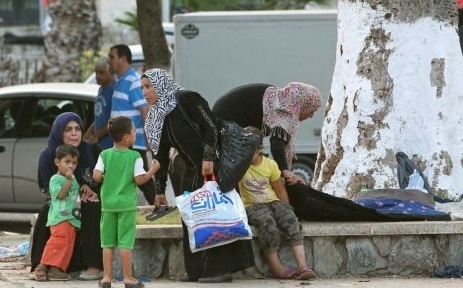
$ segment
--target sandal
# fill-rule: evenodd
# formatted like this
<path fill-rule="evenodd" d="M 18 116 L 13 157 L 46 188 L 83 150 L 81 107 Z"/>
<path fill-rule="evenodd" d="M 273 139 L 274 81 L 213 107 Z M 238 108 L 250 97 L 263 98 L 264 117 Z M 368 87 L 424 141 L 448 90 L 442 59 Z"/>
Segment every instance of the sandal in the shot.
<path fill-rule="evenodd" d="M 316 277 L 316 273 L 314 271 L 311 267 L 305 267 L 297 270 L 296 274 L 294 279 L 299 280 L 308 280 Z"/>
<path fill-rule="evenodd" d="M 40 270 L 35 270 L 34 274 L 34 278 L 35 280 L 40 282 L 44 282 L 48 280 L 47 278 L 47 274 L 46 271 Z"/>
<path fill-rule="evenodd" d="M 34 278 L 35 280 L 40 282 L 44 282 L 48 280 L 47 276 L 47 272 L 48 268 L 46 265 L 40 264 L 35 268 L 34 274 Z"/>
<path fill-rule="evenodd" d="M 288 267 L 281 275 L 278 275 L 272 274 L 273 278 L 278 279 L 293 279 L 298 275 L 298 271 L 296 268 L 292 267 Z"/>
<path fill-rule="evenodd" d="M 175 207 L 168 206 L 166 205 L 161 205 L 163 206 L 156 207 L 151 214 L 148 215 L 144 218 L 148 221 L 153 221 L 162 217 L 172 212 L 177 208 Z"/>

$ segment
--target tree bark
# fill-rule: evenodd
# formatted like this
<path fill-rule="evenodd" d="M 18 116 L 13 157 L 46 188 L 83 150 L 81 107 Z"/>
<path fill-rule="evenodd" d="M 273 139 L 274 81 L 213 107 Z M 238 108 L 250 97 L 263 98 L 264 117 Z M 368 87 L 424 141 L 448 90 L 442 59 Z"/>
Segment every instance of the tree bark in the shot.
<path fill-rule="evenodd" d="M 162 25 L 162 12 L 160 0 L 137 0 L 137 9 L 138 29 L 145 61 L 145 70 L 153 68 L 161 68 L 170 72 L 171 61 L 170 63 L 171 56 Z"/>
<path fill-rule="evenodd" d="M 457 13 L 455 1 L 451 0 L 434 1 L 430 0 L 411 1 L 405 0 L 339 0 L 338 15 L 338 36 L 336 64 L 322 132 L 322 141 L 312 186 L 329 194 L 351 198 L 357 195 L 362 187 L 370 189 L 398 188 L 396 153 L 402 151 L 417 163 L 431 185 L 431 193 L 444 198 L 456 199 L 463 193 L 463 130 L 463 80 L 463 61 L 456 29 Z"/>
<path fill-rule="evenodd" d="M 101 24 L 97 14 L 95 0 L 81 0 L 77 1 L 65 0 L 49 1 L 48 9 L 51 19 L 51 24 L 50 31 L 46 34 L 44 39 L 45 49 L 42 68 L 38 71 L 34 77 L 34 82 L 78 82 L 82 81 L 81 74 L 80 60 L 84 51 L 89 50 L 99 51 L 102 32 Z"/>
<path fill-rule="evenodd" d="M 13 59 L 9 54 L 11 53 L 4 43 L 4 38 L 0 36 L 0 87 L 4 87 L 7 86 L 20 84 L 19 81 L 19 68 L 18 62 Z"/>

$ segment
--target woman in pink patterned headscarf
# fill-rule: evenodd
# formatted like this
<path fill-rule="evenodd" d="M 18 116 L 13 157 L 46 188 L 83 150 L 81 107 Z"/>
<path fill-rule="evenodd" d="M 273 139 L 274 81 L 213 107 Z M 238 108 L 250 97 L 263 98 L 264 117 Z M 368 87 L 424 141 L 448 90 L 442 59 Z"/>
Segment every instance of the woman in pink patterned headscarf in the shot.
<path fill-rule="evenodd" d="M 288 142 L 285 148 L 286 159 L 289 167 L 291 167 L 292 160 L 295 156 L 294 148 L 295 138 L 300 121 L 311 118 L 315 112 L 321 105 L 321 98 L 319 90 L 315 87 L 307 84 L 296 82 L 292 82 L 283 88 L 271 87 L 267 88 L 263 96 L 263 129 L 264 134 L 273 135 L 274 131 L 280 127 L 287 131 L 285 137 Z"/>
<path fill-rule="evenodd" d="M 300 122 L 313 116 L 314 112 L 321 106 L 321 98 L 319 90 L 315 87 L 304 83 L 292 82 L 282 88 L 280 88 L 267 84 L 249 84 L 232 89 L 217 100 L 212 110 L 220 118 L 224 120 L 233 121 L 243 127 L 250 126 L 261 128 L 264 135 L 270 137 L 270 146 L 273 158 L 278 164 L 283 176 L 288 184 L 293 184 L 297 182 L 305 183 L 301 178 L 290 171 L 293 157 L 295 159 L 295 150 L 294 152 L 295 139 Z"/>

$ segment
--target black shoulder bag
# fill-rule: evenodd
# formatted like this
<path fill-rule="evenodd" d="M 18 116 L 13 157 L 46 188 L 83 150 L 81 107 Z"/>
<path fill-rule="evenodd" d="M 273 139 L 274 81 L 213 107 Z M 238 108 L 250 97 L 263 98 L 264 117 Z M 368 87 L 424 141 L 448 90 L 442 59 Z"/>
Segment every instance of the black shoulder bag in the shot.
<path fill-rule="evenodd" d="M 219 132 L 218 155 L 218 160 L 215 164 L 214 167 L 216 179 L 219 187 L 223 193 L 228 192 L 234 189 L 246 172 L 251 164 L 252 158 L 259 144 L 260 140 L 259 136 L 255 134 L 246 132 L 243 128 L 234 122 L 230 121 L 224 121 L 219 119 L 220 125 L 218 132 Z M 194 123 L 183 109 L 177 93 L 177 102 L 180 110 L 189 123 L 192 128 L 202 138 L 196 123 Z"/>

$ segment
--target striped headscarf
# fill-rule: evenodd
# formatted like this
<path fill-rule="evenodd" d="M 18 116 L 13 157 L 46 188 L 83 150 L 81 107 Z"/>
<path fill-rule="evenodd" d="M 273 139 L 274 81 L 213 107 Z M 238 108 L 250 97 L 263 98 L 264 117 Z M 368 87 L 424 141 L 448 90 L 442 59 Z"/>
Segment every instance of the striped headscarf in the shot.
<path fill-rule="evenodd" d="M 145 130 L 145 134 L 150 145 L 152 152 L 156 155 L 158 151 L 165 117 L 174 109 L 177 104 L 176 94 L 179 90 L 183 90 L 169 75 L 167 72 L 161 69 L 150 69 L 145 72 L 142 77 L 147 77 L 154 87 L 157 97 L 156 103 L 149 109 L 145 123 L 144 130 Z"/>
<path fill-rule="evenodd" d="M 315 112 L 321 105 L 321 98 L 319 90 L 315 87 L 307 84 L 296 82 L 290 82 L 287 86 L 280 88 L 272 86 L 266 89 L 263 98 L 263 129 L 265 135 L 272 135 L 277 132 L 277 127 L 283 128 L 288 134 L 289 139 L 283 139 L 289 142 L 285 148 L 287 163 L 288 161 L 288 168 L 291 168 L 292 160 L 295 156 L 295 139 L 300 121 L 299 117 L 301 113 Z"/>

